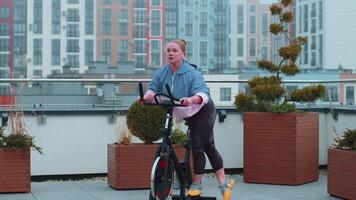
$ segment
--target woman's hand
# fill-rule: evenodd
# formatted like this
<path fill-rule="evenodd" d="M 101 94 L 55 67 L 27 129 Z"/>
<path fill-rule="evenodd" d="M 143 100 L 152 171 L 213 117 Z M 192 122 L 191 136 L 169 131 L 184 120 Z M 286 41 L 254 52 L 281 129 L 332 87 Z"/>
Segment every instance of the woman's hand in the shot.
<path fill-rule="evenodd" d="M 153 92 L 147 92 L 144 96 L 144 98 L 143 96 L 144 101 L 148 102 L 152 102 L 154 99 L 154 97 L 155 93 Z"/>
<path fill-rule="evenodd" d="M 193 102 L 193 100 L 192 99 L 187 97 L 184 97 L 180 99 L 180 103 L 185 106 L 188 106 L 192 104 Z"/>

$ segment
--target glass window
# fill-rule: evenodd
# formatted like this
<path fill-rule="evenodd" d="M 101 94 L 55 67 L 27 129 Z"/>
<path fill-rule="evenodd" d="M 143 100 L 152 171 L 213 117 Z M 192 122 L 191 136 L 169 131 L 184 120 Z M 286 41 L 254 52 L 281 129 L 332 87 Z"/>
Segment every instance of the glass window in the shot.
<path fill-rule="evenodd" d="M 319 18 L 318 22 L 319 20 L 319 30 L 323 29 L 323 2 L 321 1 L 319 1 L 318 5 L 319 5 L 318 20 Z"/>
<path fill-rule="evenodd" d="M 346 104 L 349 105 L 354 105 L 354 98 L 355 94 L 354 93 L 354 86 L 346 86 Z"/>
<path fill-rule="evenodd" d="M 200 7 L 203 8 L 207 8 L 208 6 L 208 0 L 200 0 Z"/>
<path fill-rule="evenodd" d="M 7 23 L 0 23 L 0 36 L 9 36 L 9 24 Z"/>
<path fill-rule="evenodd" d="M 308 32 L 308 5 L 306 5 L 308 4 L 304 5 L 303 14 L 304 14 L 303 19 L 303 30 L 304 32 Z"/>
<path fill-rule="evenodd" d="M 110 35 L 111 33 L 111 10 L 109 9 L 103 9 L 103 25 L 102 29 L 103 35 Z"/>
<path fill-rule="evenodd" d="M 66 33 L 67 37 L 79 37 L 80 35 L 79 28 L 79 24 L 68 24 L 66 29 Z"/>
<path fill-rule="evenodd" d="M 338 86 L 328 86 L 326 90 L 325 94 L 323 98 L 323 101 L 329 102 L 330 101 L 329 97 L 329 93 L 330 95 L 331 101 L 333 102 L 337 102 L 339 101 L 338 96 Z"/>
<path fill-rule="evenodd" d="M 127 58 L 128 52 L 128 41 L 126 40 L 119 40 L 119 48 L 118 46 L 119 52 L 119 60 L 120 62 L 124 62 L 128 60 Z"/>
<path fill-rule="evenodd" d="M 135 48 L 135 53 L 145 53 L 146 51 L 145 45 L 146 41 L 144 40 L 135 40 L 134 44 Z"/>
<path fill-rule="evenodd" d="M 0 7 L 0 18 L 8 18 L 9 16 L 9 8 L 7 7 Z"/>
<path fill-rule="evenodd" d="M 249 46 L 250 50 L 249 52 L 249 56 L 252 57 L 256 56 L 256 39 L 254 38 L 250 38 Z"/>
<path fill-rule="evenodd" d="M 42 5 L 43 7 L 42 0 L 34 0 L 33 9 L 34 14 L 33 23 L 33 32 L 36 33 L 42 33 L 42 26 L 43 10 Z"/>
<path fill-rule="evenodd" d="M 103 4 L 111 4 L 111 0 L 103 0 Z"/>
<path fill-rule="evenodd" d="M 9 39 L 5 38 L 0 38 L 0 52 L 9 52 Z"/>
<path fill-rule="evenodd" d="M 263 48 L 262 46 L 262 56 L 261 54 L 262 58 L 262 59 L 267 60 L 268 58 L 268 47 L 264 46 Z"/>
<path fill-rule="evenodd" d="M 67 22 L 79 22 L 79 9 L 71 9 L 73 8 L 67 10 Z"/>
<path fill-rule="evenodd" d="M 161 6 L 161 0 L 151 0 L 151 5 L 154 6 Z"/>
<path fill-rule="evenodd" d="M 161 11 L 159 10 L 152 10 L 151 15 L 151 36 L 161 36 Z"/>
<path fill-rule="evenodd" d="M 231 101 L 231 88 L 220 88 L 220 101 Z"/>
<path fill-rule="evenodd" d="M 249 12 L 251 13 L 255 13 L 256 11 L 256 5 L 250 5 L 249 8 Z"/>
<path fill-rule="evenodd" d="M 237 56 L 239 57 L 243 57 L 244 55 L 244 49 L 243 38 L 238 38 L 237 41 Z"/>
<path fill-rule="evenodd" d="M 185 36 L 193 36 L 193 12 L 185 12 Z"/>
<path fill-rule="evenodd" d="M 186 51 L 187 59 L 189 60 L 193 60 L 193 41 L 187 41 L 187 47 Z"/>
<path fill-rule="evenodd" d="M 86 0 L 85 3 L 85 34 L 92 35 L 94 32 L 94 1 L 92 0 Z"/>
<path fill-rule="evenodd" d="M 87 39 L 86 41 L 85 39 L 85 65 L 89 65 L 90 63 L 94 61 L 94 44 L 93 40 L 91 40 Z"/>
<path fill-rule="evenodd" d="M 77 39 L 68 39 L 67 42 L 67 47 L 66 51 L 72 53 L 78 53 L 79 51 L 79 40 Z"/>
<path fill-rule="evenodd" d="M 107 61 L 105 62 L 110 62 L 111 58 L 111 41 L 106 39 L 104 41 L 103 39 L 102 48 L 102 60 Z"/>
<path fill-rule="evenodd" d="M 67 63 L 65 63 L 71 67 L 79 68 L 77 67 L 81 66 L 79 64 L 79 55 L 67 55 Z"/>
<path fill-rule="evenodd" d="M 255 34 L 256 32 L 256 17 L 255 15 L 251 15 L 249 18 L 249 31 L 251 34 Z"/>
<path fill-rule="evenodd" d="M 238 5 L 237 8 L 237 33 L 239 34 L 243 34 L 244 28 L 244 6 L 242 5 Z"/>
<path fill-rule="evenodd" d="M 200 15 L 200 22 L 199 33 L 200 37 L 207 37 L 208 33 L 207 35 L 208 20 L 207 18 L 208 18 L 207 12 L 201 12 Z"/>
<path fill-rule="evenodd" d="M 193 6 L 193 0 L 185 0 L 185 6 L 189 8 L 192 8 Z"/>
<path fill-rule="evenodd" d="M 67 3 L 70 4 L 78 4 L 79 2 L 79 0 L 67 0 Z"/>
<path fill-rule="evenodd" d="M 199 44 L 199 57 L 200 55 L 199 64 L 201 66 L 207 66 L 208 54 L 208 42 L 206 41 L 200 41 Z"/>
<path fill-rule="evenodd" d="M 128 4 L 128 0 L 120 0 L 120 5 L 127 5 Z"/>
<path fill-rule="evenodd" d="M 60 39 L 52 39 L 51 42 L 51 64 L 54 65 L 60 65 Z"/>
<path fill-rule="evenodd" d="M 128 34 L 128 11 L 125 9 L 121 9 L 119 12 L 119 35 L 124 36 Z M 134 32 L 135 34 L 137 33 L 135 32 Z M 136 25 L 135 26 L 136 28 Z"/>
<path fill-rule="evenodd" d="M 42 65 L 42 39 L 34 39 L 33 44 L 33 64 L 36 65 Z"/>
<path fill-rule="evenodd" d="M 161 51 L 162 47 L 161 46 L 161 41 L 159 40 L 151 40 L 151 64 L 154 65 L 160 66 L 161 64 Z"/>

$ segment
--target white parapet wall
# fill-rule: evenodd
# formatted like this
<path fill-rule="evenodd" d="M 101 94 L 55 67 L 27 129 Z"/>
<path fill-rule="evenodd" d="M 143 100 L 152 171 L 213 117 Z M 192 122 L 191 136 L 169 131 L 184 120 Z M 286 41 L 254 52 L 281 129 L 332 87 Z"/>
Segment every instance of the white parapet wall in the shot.
<path fill-rule="evenodd" d="M 126 115 L 120 115 L 116 116 L 115 123 L 110 123 L 110 119 L 109 115 L 103 114 L 52 114 L 45 115 L 45 123 L 38 123 L 38 116 L 27 116 L 26 121 L 30 132 L 36 139 L 37 144 L 43 148 L 44 156 L 32 150 L 31 167 L 31 175 L 91 174 L 94 173 L 107 173 L 107 144 L 112 143 L 116 141 L 116 131 L 117 127 L 122 127 L 125 122 Z M 228 112 L 227 116 L 224 122 L 220 123 L 217 118 L 214 130 L 215 132 L 215 143 L 223 158 L 225 168 L 243 168 L 243 123 L 241 113 L 235 112 Z M 356 128 L 356 114 L 338 114 L 338 121 L 334 121 L 330 113 L 320 113 L 319 138 L 319 162 L 321 166 L 327 164 L 327 149 L 333 142 L 334 135 L 333 126 L 340 133 L 346 128 Z M 137 138 L 133 138 L 133 142 L 140 142 Z M 205 168 L 210 169 L 210 163 Z"/>

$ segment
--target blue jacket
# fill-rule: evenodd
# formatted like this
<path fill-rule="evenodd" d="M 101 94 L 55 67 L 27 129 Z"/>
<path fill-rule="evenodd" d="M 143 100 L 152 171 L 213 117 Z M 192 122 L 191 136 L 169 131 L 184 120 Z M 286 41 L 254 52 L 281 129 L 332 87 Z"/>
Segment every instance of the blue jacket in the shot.
<path fill-rule="evenodd" d="M 210 96 L 209 91 L 207 86 L 200 71 L 197 70 L 196 67 L 184 60 L 178 70 L 175 74 L 171 71 L 170 65 L 168 64 L 162 67 L 155 72 L 151 82 L 148 88 L 156 93 L 161 92 L 167 94 L 165 86 L 167 83 L 171 89 L 173 94 L 176 98 L 180 99 L 184 97 L 189 97 L 193 96 L 199 92 L 204 92 L 209 98 Z"/>

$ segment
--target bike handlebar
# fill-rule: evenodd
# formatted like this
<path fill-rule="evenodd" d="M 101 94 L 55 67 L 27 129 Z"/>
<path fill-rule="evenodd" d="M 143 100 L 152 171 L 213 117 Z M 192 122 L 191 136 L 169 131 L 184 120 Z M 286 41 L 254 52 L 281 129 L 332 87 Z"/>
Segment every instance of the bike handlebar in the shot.
<path fill-rule="evenodd" d="M 154 97 L 155 103 L 149 103 L 145 102 L 143 92 L 143 87 L 141 82 L 139 82 L 138 87 L 139 85 L 140 101 L 144 103 L 144 104 L 157 105 L 168 105 L 173 107 L 177 106 L 178 107 L 183 107 L 186 105 L 182 105 L 179 101 L 179 99 L 175 97 L 174 97 L 168 84 L 165 85 L 165 86 L 167 93 L 168 94 L 162 93 L 155 93 Z M 161 96 L 166 97 L 169 99 L 169 103 L 167 103 L 167 101 L 160 102 L 157 98 Z M 177 103 L 178 101 L 179 103 Z"/>

